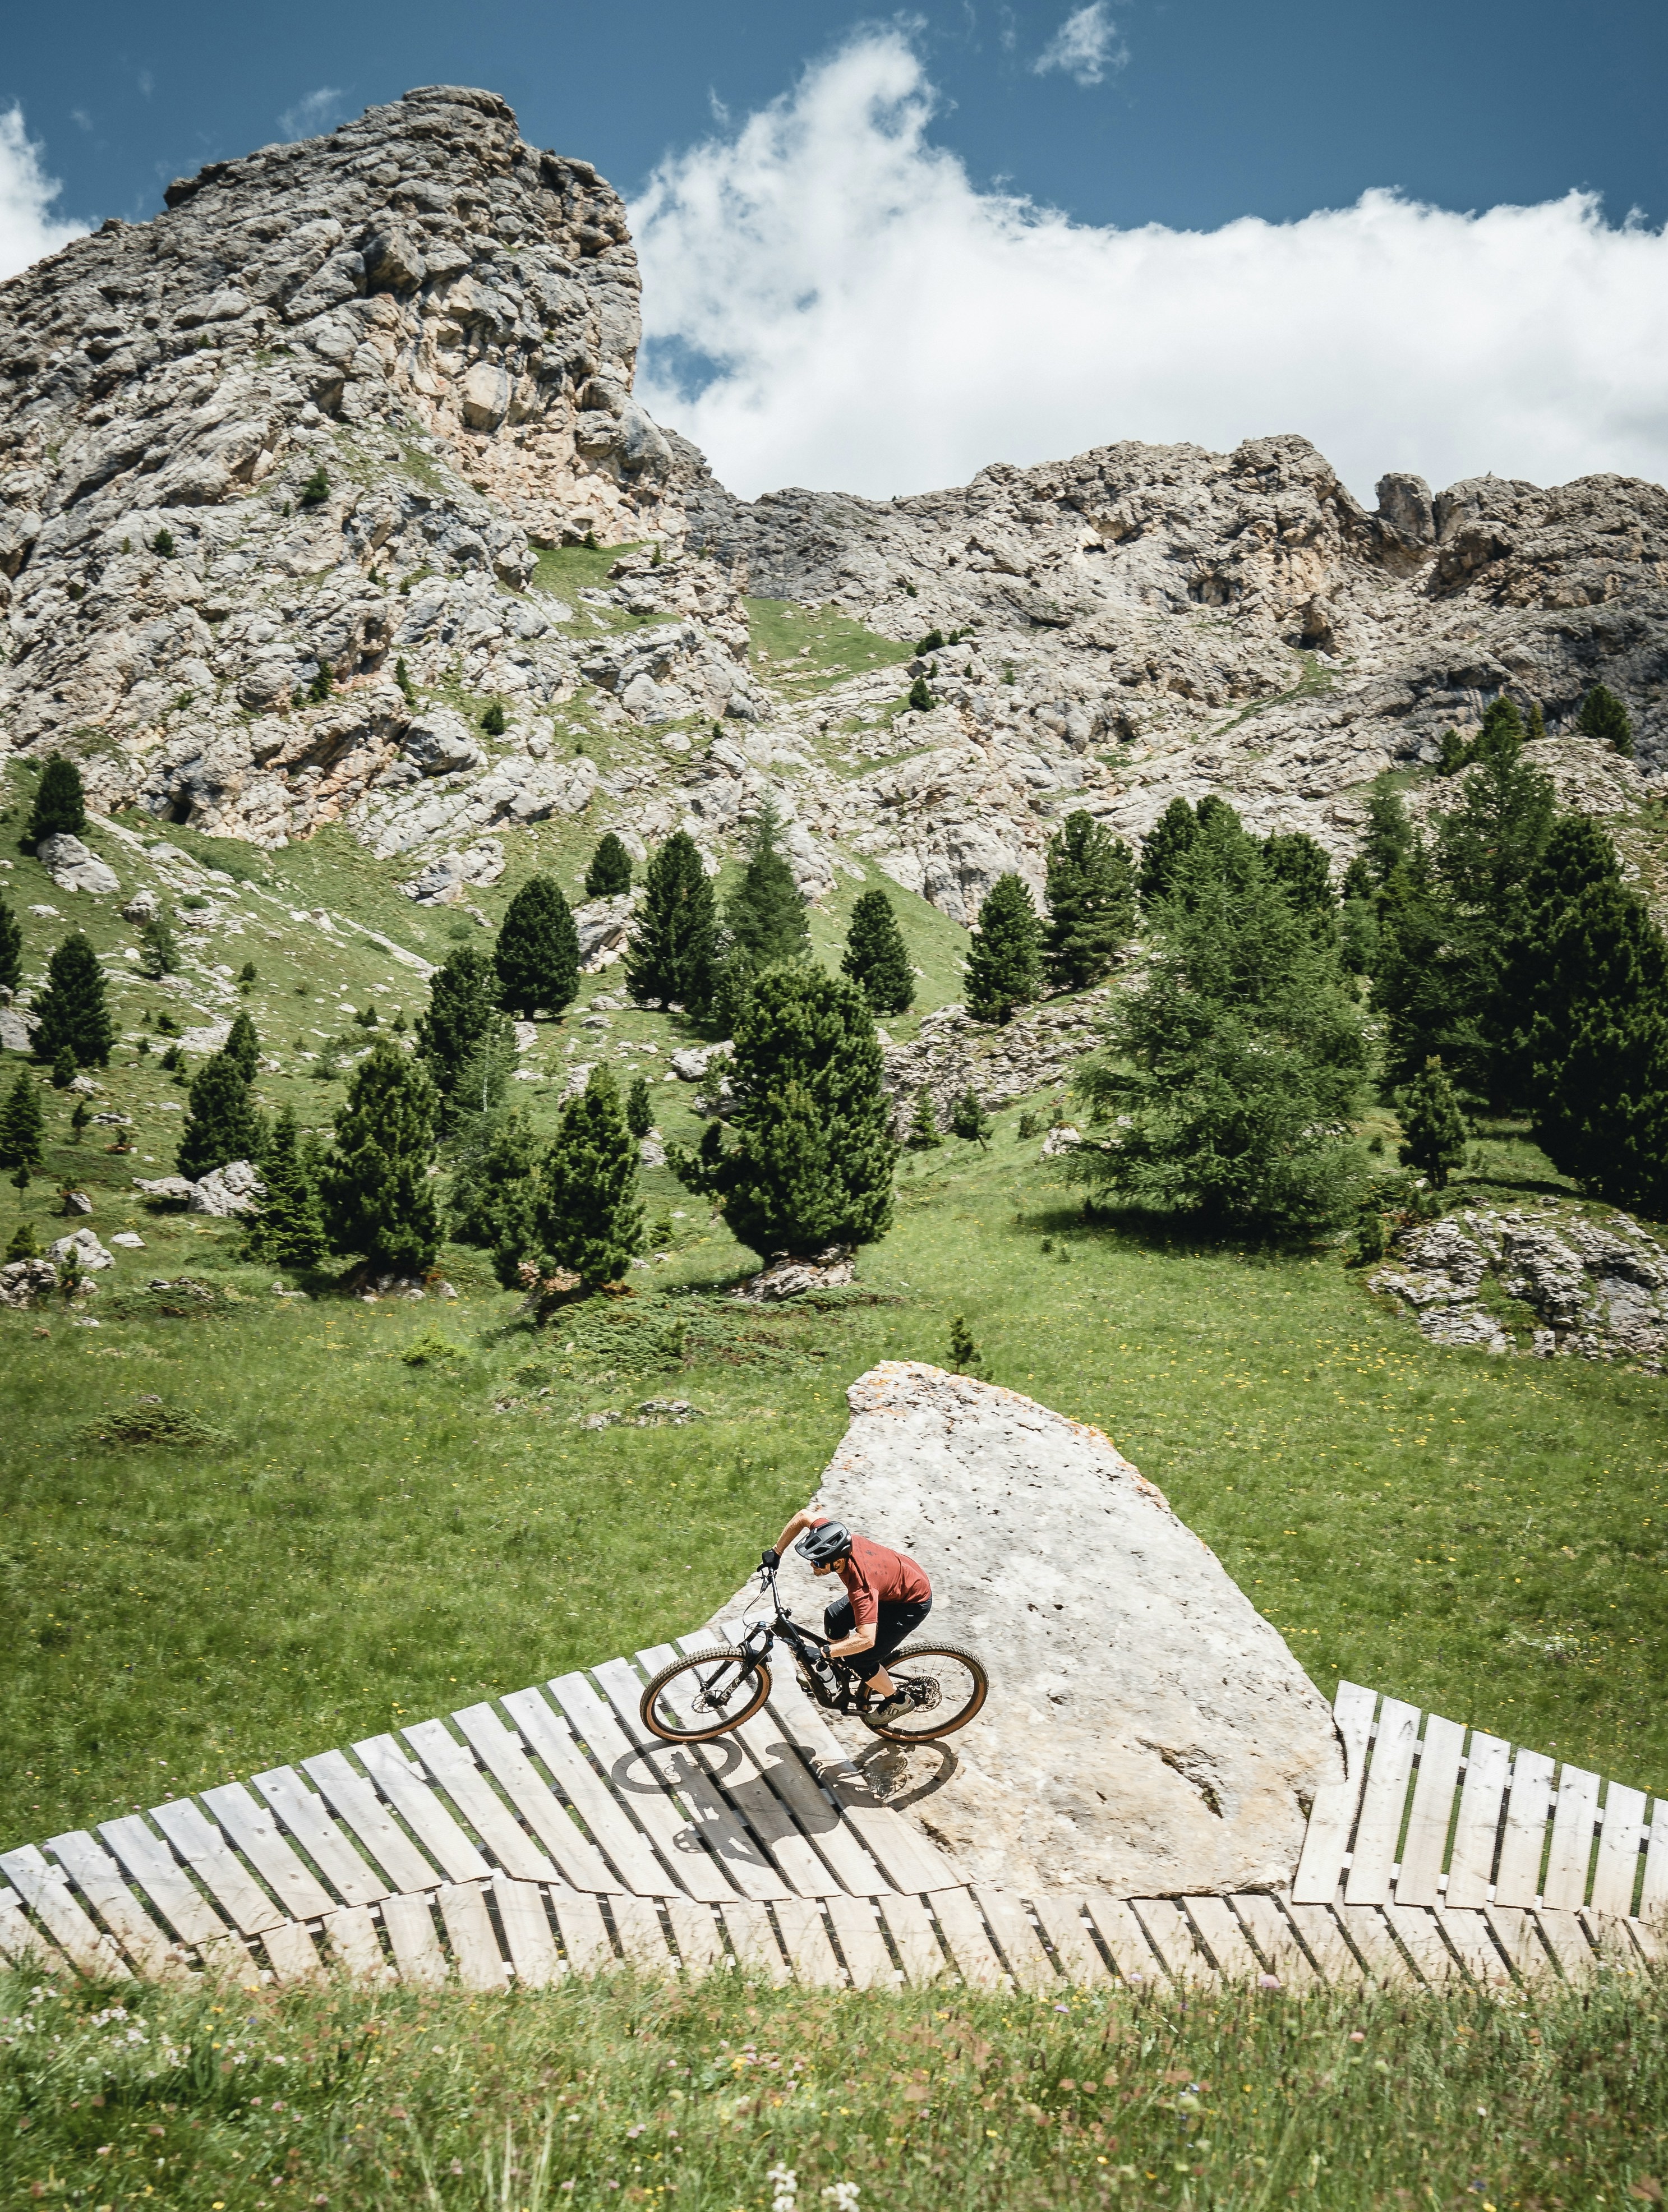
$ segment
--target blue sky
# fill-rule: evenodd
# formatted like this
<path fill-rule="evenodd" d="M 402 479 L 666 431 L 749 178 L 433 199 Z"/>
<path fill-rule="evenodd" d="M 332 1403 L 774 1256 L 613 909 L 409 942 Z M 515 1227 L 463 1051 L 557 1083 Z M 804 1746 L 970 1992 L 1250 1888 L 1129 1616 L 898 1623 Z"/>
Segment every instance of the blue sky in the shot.
<path fill-rule="evenodd" d="M 650 404 L 693 431 L 739 489 L 793 479 L 886 493 L 1124 436 L 1227 444 L 1261 430 L 1304 430 L 1367 497 L 1379 468 L 1415 467 L 1438 482 L 1488 469 L 1553 480 L 1596 467 L 1668 474 L 1668 261 L 1659 228 L 1668 212 L 1668 8 L 1627 0 L 1583 11 L 1493 0 L 1324 8 L 1315 0 L 1096 0 L 1040 6 L 931 5 L 888 16 L 831 5 L 365 4 L 248 9 L 87 4 L 13 14 L 0 58 L 0 269 L 57 243 L 51 222 L 150 215 L 168 178 L 273 138 L 306 135 L 418 82 L 490 85 L 512 100 L 527 137 L 593 160 L 632 202 L 645 264 Z"/>

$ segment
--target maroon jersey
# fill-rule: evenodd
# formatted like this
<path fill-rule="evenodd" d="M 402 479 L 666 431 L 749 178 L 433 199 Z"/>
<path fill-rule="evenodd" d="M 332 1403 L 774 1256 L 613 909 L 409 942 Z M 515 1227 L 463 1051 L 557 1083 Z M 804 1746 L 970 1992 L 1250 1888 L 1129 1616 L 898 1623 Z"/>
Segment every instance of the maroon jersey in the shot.
<path fill-rule="evenodd" d="M 919 1564 L 908 1555 L 879 1545 L 854 1532 L 850 1557 L 835 1564 L 834 1571 L 846 1588 L 856 1627 L 877 1623 L 880 1602 L 924 1602 L 932 1597 L 929 1580 Z M 829 1516 L 810 1523 L 813 1527 L 823 1526 Z"/>

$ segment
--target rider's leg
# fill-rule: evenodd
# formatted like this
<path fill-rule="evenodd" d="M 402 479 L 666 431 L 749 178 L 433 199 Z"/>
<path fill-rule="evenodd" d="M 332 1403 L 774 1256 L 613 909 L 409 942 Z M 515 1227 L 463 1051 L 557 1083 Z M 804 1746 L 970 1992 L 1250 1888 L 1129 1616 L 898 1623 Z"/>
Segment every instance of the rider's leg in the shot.
<path fill-rule="evenodd" d="M 921 1602 L 880 1601 L 875 1646 L 863 1657 L 873 1665 L 873 1671 L 867 1675 L 867 1688 L 883 1701 L 895 1694 L 895 1686 L 884 1663 L 926 1619 L 931 1608 L 931 1598 Z"/>

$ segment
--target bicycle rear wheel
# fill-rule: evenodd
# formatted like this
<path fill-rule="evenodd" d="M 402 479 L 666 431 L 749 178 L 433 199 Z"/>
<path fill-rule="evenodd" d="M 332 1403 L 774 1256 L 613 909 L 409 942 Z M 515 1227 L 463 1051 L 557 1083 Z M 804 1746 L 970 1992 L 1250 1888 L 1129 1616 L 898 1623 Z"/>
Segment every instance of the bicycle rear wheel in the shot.
<path fill-rule="evenodd" d="M 770 1692 L 771 1674 L 766 1663 L 734 1647 L 713 1647 L 667 1666 L 644 1688 L 638 1709 L 643 1725 L 660 1739 L 672 1742 L 707 1741 L 729 1731 L 759 1711 Z"/>
<path fill-rule="evenodd" d="M 874 1733 L 887 1741 L 903 1742 L 934 1741 L 961 1729 L 978 1714 L 989 1693 L 989 1681 L 983 1662 L 964 1649 L 946 1644 L 908 1644 L 887 1660 L 886 1669 L 895 1686 L 913 1699 L 912 1709 L 883 1725 L 861 1712 L 858 1716 Z"/>

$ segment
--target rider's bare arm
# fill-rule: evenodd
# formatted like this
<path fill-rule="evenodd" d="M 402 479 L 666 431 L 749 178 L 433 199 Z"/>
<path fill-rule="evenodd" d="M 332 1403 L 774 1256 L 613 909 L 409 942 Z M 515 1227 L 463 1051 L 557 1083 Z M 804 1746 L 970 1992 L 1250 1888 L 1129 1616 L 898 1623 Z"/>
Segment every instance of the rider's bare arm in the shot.
<path fill-rule="evenodd" d="M 812 1516 L 803 1509 L 793 1516 L 784 1528 L 773 1548 L 780 1557 L 785 1555 L 790 1545 L 799 1534 L 812 1525 Z"/>

